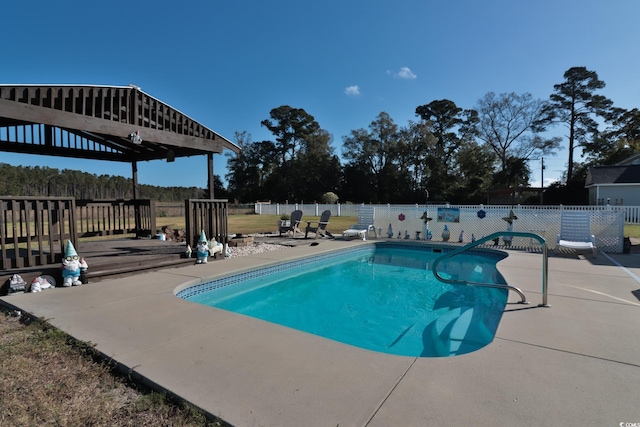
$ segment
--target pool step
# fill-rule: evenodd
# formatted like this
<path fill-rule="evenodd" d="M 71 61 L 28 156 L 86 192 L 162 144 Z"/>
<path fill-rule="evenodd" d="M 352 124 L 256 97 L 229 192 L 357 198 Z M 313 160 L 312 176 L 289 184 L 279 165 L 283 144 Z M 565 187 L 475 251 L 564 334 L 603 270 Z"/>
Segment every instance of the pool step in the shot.
<path fill-rule="evenodd" d="M 475 310 L 472 308 L 462 308 L 458 307 L 446 313 L 433 322 L 431 331 L 436 354 L 444 357 L 467 353 L 482 347 L 493 340 L 493 335 L 486 327 L 482 321 L 477 319 L 472 322 Z"/>

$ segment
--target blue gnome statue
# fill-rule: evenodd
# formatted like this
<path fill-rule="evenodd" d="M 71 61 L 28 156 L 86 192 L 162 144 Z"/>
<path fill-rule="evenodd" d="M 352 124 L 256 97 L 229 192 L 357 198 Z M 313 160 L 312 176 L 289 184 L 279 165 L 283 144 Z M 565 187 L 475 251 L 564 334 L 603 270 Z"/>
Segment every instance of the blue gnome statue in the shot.
<path fill-rule="evenodd" d="M 80 259 L 72 243 L 68 240 L 66 245 L 64 257 L 62 261 L 62 271 L 63 285 L 64 287 L 77 286 L 82 284 L 80 277 L 81 272 L 80 267 Z"/>
<path fill-rule="evenodd" d="M 202 230 L 200 237 L 197 243 L 197 259 L 196 264 L 207 264 L 208 260 L 209 252 L 209 248 L 207 239 L 204 230 Z"/>
<path fill-rule="evenodd" d="M 450 236 L 450 230 L 449 230 L 447 225 L 445 225 L 442 234 L 442 240 L 446 242 L 447 241 L 449 240 Z"/>

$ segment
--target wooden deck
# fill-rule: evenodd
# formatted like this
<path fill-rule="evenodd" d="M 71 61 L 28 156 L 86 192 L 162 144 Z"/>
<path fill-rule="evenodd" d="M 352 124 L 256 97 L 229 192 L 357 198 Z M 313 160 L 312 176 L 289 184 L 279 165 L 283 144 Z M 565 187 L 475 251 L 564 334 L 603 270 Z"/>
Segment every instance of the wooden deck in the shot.
<path fill-rule="evenodd" d="M 183 257 L 187 244 L 155 239 L 141 238 L 122 238 L 118 239 L 89 242 L 80 242 L 76 248 L 78 255 L 86 260 L 88 265 L 87 278 L 89 283 L 104 280 L 108 278 L 129 276 L 150 271 L 195 263 L 195 258 L 190 258 Z M 62 280 L 60 263 L 21 269 L 0 270 L 0 294 L 5 295 L 8 289 L 8 280 L 14 274 L 19 274 L 29 285 L 34 278 L 43 275 L 51 275 L 59 285 Z M 210 263 L 215 259 L 210 258 Z M 217 259 L 221 259 L 219 253 Z"/>

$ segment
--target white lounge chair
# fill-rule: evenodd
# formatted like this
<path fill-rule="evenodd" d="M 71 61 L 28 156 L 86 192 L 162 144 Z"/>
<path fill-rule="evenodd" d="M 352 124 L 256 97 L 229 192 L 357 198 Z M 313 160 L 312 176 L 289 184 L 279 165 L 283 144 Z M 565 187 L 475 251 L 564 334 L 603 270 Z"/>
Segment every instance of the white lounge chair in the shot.
<path fill-rule="evenodd" d="M 574 212 L 563 212 L 561 215 L 561 224 L 560 233 L 557 237 L 557 246 L 567 248 L 576 251 L 585 251 L 590 250 L 594 256 L 597 249 L 595 243 L 595 236 L 591 234 L 590 216 L 589 212 L 576 211 Z"/>
<path fill-rule="evenodd" d="M 371 206 L 360 206 L 358 213 L 358 224 L 351 225 L 348 230 L 342 231 L 343 238 L 348 240 L 355 237 L 360 238 L 365 241 L 370 231 L 373 231 L 376 238 L 378 237 L 374 224 L 374 208 Z"/>

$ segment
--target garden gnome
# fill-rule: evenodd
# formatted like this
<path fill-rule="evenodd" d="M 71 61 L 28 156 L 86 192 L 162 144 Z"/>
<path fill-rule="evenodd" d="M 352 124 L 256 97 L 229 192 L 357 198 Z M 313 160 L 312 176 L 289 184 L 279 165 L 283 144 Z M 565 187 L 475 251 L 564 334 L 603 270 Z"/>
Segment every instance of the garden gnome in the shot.
<path fill-rule="evenodd" d="M 442 234 L 442 240 L 446 242 L 447 241 L 449 240 L 450 236 L 450 232 L 447 225 L 445 225 Z"/>
<path fill-rule="evenodd" d="M 77 286 L 82 284 L 80 277 L 80 259 L 72 243 L 68 239 L 65 251 L 64 257 L 62 261 L 62 271 L 63 285 L 64 287 Z"/>
<path fill-rule="evenodd" d="M 511 246 L 513 236 L 505 236 L 504 235 L 503 240 L 506 246 Z M 508 226 L 506 231 L 511 232 L 513 231 L 513 224 L 511 221 Z"/>
<path fill-rule="evenodd" d="M 217 252 L 222 253 L 223 251 L 223 247 L 222 243 L 218 242 L 217 242 L 215 238 L 208 242 L 208 245 L 209 255 L 215 257 L 213 258 L 217 258 Z"/>
<path fill-rule="evenodd" d="M 185 255 L 187 258 L 191 258 L 192 253 L 192 249 L 190 245 L 188 243 L 185 251 Z"/>
<path fill-rule="evenodd" d="M 196 264 L 206 264 L 208 260 L 209 252 L 209 248 L 207 239 L 204 230 L 202 229 L 200 237 L 197 243 L 197 259 Z"/>
<path fill-rule="evenodd" d="M 392 226 L 393 225 L 389 224 L 387 233 L 389 238 L 393 238 L 394 234 L 392 227 Z"/>
<path fill-rule="evenodd" d="M 463 229 L 460 233 L 459 237 L 458 242 L 461 243 L 464 241 L 464 237 L 463 235 L 464 231 Z"/>
<path fill-rule="evenodd" d="M 510 210 L 509 215 L 508 217 L 503 217 L 502 219 L 506 221 L 508 224 L 507 230 L 505 231 L 512 232 L 513 230 L 513 221 L 518 219 L 516 215 L 514 214 L 513 210 Z M 503 240 L 506 246 L 511 246 L 513 236 L 505 236 L 504 235 Z"/>
<path fill-rule="evenodd" d="M 84 284 L 88 283 L 87 273 L 88 269 L 88 265 L 85 259 L 84 258 L 80 258 L 79 269 L 80 267 L 80 281 Z"/>
<path fill-rule="evenodd" d="M 9 284 L 9 294 L 20 293 L 24 292 L 26 287 L 26 283 L 23 278 L 19 275 L 18 274 L 14 274 L 10 279 Z"/>

